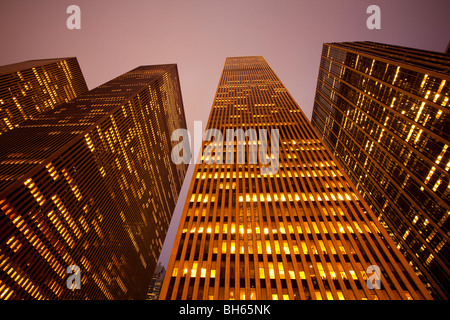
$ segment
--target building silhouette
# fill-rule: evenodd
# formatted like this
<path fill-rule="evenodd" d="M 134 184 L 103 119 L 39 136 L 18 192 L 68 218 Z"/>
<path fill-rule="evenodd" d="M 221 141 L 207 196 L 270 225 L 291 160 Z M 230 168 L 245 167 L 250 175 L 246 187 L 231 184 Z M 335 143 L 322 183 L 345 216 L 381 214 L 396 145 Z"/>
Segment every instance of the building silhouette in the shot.
<path fill-rule="evenodd" d="M 298 300 L 321 299 L 431 299 L 430 295 L 350 180 L 279 79 L 262 56 L 227 58 L 222 73 L 203 140 L 201 159 L 196 165 L 159 299 L 243 299 L 285 299 Z M 231 129 L 233 139 L 227 139 Z"/>
<path fill-rule="evenodd" d="M 32 119 L 42 112 L 56 108 L 62 104 L 71 100 L 88 91 L 86 83 L 76 58 L 70 58 L 33 60 L 2 66 L 0 66 L 0 135 L 8 131 L 17 126 L 25 120 Z"/>
<path fill-rule="evenodd" d="M 58 107 L 34 116 L 13 129 L 0 136 L 0 278 L 0 299 L 145 299 L 186 171 L 186 164 L 175 165 L 170 158 L 172 147 L 171 134 L 175 129 L 186 128 L 185 119 L 176 64 L 138 67 Z M 74 272 L 75 265 L 80 270 L 78 274 Z M 77 289 L 77 274 L 81 288 Z"/>
<path fill-rule="evenodd" d="M 152 280 L 150 284 L 149 290 L 147 294 L 147 300 L 158 300 L 162 284 L 164 279 L 165 273 L 165 267 L 159 263 L 158 264 L 155 269 L 155 271 L 153 275 Z"/>
<path fill-rule="evenodd" d="M 326 43 L 323 47 L 312 119 L 313 124 L 379 219 L 388 227 L 397 244 L 436 298 L 448 299 L 449 295 L 449 258 L 450 254 L 448 240 L 450 203 L 449 199 L 450 137 L 450 111 L 449 106 L 450 58 L 448 54 L 369 42 L 352 42 L 348 43 Z"/>

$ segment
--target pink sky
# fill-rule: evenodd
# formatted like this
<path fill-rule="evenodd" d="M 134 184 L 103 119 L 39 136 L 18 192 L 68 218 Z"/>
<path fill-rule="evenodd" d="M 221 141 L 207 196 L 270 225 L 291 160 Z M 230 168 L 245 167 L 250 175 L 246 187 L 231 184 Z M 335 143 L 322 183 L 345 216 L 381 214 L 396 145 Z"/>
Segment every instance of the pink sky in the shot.
<path fill-rule="evenodd" d="M 162 0 L 158 1 L 138 0 L 96 1 L 78 0 L 0 0 L 0 32 L 1 36 L 0 65 L 35 59 L 77 56 L 89 90 L 139 65 L 177 63 L 178 67 L 188 129 L 192 132 L 194 120 L 206 123 L 226 56 L 263 55 L 310 120 L 311 117 L 322 44 L 326 42 L 355 41 L 374 41 L 441 52 L 445 50 L 450 39 L 450 0 L 409 1 L 403 0 L 341 0 L 307 0 L 303 1 L 269 0 Z M 377 4 L 381 9 L 381 30 L 369 30 L 366 26 L 367 6 Z M 74 4 L 81 8 L 81 30 L 70 30 L 66 28 L 67 7 Z M 162 257 L 162 263 L 167 263 L 177 224 L 172 223 Z M 173 220 L 177 222 L 182 206 L 178 205 Z M 189 181 L 185 182 L 181 195 L 182 203 Z"/>

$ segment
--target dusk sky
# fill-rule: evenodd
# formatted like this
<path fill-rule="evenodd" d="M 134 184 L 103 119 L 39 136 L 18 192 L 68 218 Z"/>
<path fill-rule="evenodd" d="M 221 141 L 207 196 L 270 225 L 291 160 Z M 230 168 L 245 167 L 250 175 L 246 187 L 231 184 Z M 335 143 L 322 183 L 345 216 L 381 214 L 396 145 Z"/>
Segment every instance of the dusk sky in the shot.
<path fill-rule="evenodd" d="M 334 1 L 240 0 L 219 1 L 213 0 L 168 0 L 152 1 L 138 0 L 96 1 L 78 0 L 0 0 L 0 30 L 1 36 L 0 65 L 35 59 L 67 57 L 76 56 L 90 90 L 140 65 L 177 63 L 188 129 L 193 133 L 193 121 L 203 121 L 205 127 L 224 62 L 227 56 L 263 55 L 309 119 L 311 118 L 322 44 L 326 42 L 359 41 L 372 41 L 442 52 L 446 49 L 450 39 L 450 0 L 409 1 L 353 0 Z M 192 173 L 192 165 L 185 181 L 161 258 L 161 262 L 167 265 L 180 214 Z M 369 30 L 365 24 L 370 14 L 366 13 L 368 5 L 378 5 L 381 10 L 381 29 Z M 65 10 L 72 4 L 81 7 L 81 29 L 69 30 L 65 24 L 70 15 Z"/>

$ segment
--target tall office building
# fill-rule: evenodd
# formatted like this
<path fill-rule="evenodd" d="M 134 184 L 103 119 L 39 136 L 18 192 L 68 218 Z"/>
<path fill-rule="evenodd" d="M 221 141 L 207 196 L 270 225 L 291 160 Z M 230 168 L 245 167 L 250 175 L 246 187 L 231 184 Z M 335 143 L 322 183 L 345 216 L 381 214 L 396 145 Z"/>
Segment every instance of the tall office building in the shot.
<path fill-rule="evenodd" d="M 176 129 L 186 127 L 176 64 L 139 67 L 118 77 L 59 107 L 41 114 L 0 136 L 0 295 L 0 299 L 145 299 L 186 171 L 186 164 L 174 165 L 170 156 L 172 148 L 171 133 Z"/>
<path fill-rule="evenodd" d="M 323 44 L 312 122 L 353 181 L 378 218 L 388 226 L 398 245 L 434 293 L 435 297 L 448 298 L 450 285 L 449 280 L 449 246 L 448 239 L 450 218 L 449 184 L 450 152 L 450 111 L 449 107 L 450 55 L 441 53 L 368 42 Z"/>
<path fill-rule="evenodd" d="M 329 150 L 324 145 L 301 110 L 263 57 L 235 57 L 226 59 L 207 126 L 203 147 L 202 162 L 196 165 L 159 299 L 376 299 L 429 299 L 430 295 L 343 171 Z M 228 135 L 230 131 L 239 138 L 221 141 L 219 132 Z"/>
<path fill-rule="evenodd" d="M 3 66 L 0 67 L 0 135 L 12 129 L 28 119 L 32 119 L 40 113 L 57 107 L 64 103 L 69 101 L 88 91 L 88 90 L 76 57 L 71 58 L 49 59 L 27 61 Z"/>

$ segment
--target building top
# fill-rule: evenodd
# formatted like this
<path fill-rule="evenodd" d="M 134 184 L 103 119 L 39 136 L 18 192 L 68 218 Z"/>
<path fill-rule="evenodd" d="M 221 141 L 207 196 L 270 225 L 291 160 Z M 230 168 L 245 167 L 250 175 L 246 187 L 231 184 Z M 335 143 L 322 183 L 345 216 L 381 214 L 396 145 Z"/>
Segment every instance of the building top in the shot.
<path fill-rule="evenodd" d="M 450 74 L 450 54 L 425 50 L 380 43 L 365 41 L 367 42 L 360 42 L 355 42 L 326 43 L 329 45 L 337 46 L 352 51 L 362 52 L 372 56 L 376 56 L 382 59 L 399 62 L 416 67 L 426 69 L 440 73 L 446 74 Z"/>
<path fill-rule="evenodd" d="M 31 60 L 4 66 L 0 66 L 0 135 L 17 127 L 26 120 L 35 118 L 39 114 L 58 107 L 64 103 L 68 102 L 81 95 L 87 92 L 88 89 L 76 57 L 69 58 L 47 59 Z"/>
<path fill-rule="evenodd" d="M 242 64 L 243 59 L 265 60 L 263 56 L 233 56 L 229 57 L 226 57 L 226 63 L 227 65 L 231 63 L 230 62 L 229 60 L 233 60 L 234 59 L 239 60 Z"/>
<path fill-rule="evenodd" d="M 30 60 L 11 64 L 0 66 L 0 75 L 8 74 L 11 73 L 23 70 L 39 67 L 45 65 L 51 64 L 56 62 L 69 59 L 73 59 L 75 57 L 67 57 L 65 58 L 60 58 L 42 59 Z"/>
<path fill-rule="evenodd" d="M 113 79 L 98 87 L 56 108 L 40 114 L 33 119 L 25 121 L 15 129 L 0 135 L 0 188 L 1 193 L 31 170 L 37 170 L 49 162 L 60 153 L 80 139 L 95 126 L 122 106 L 140 91 L 173 67 L 177 68 L 175 63 L 166 65 L 141 66 Z"/>

